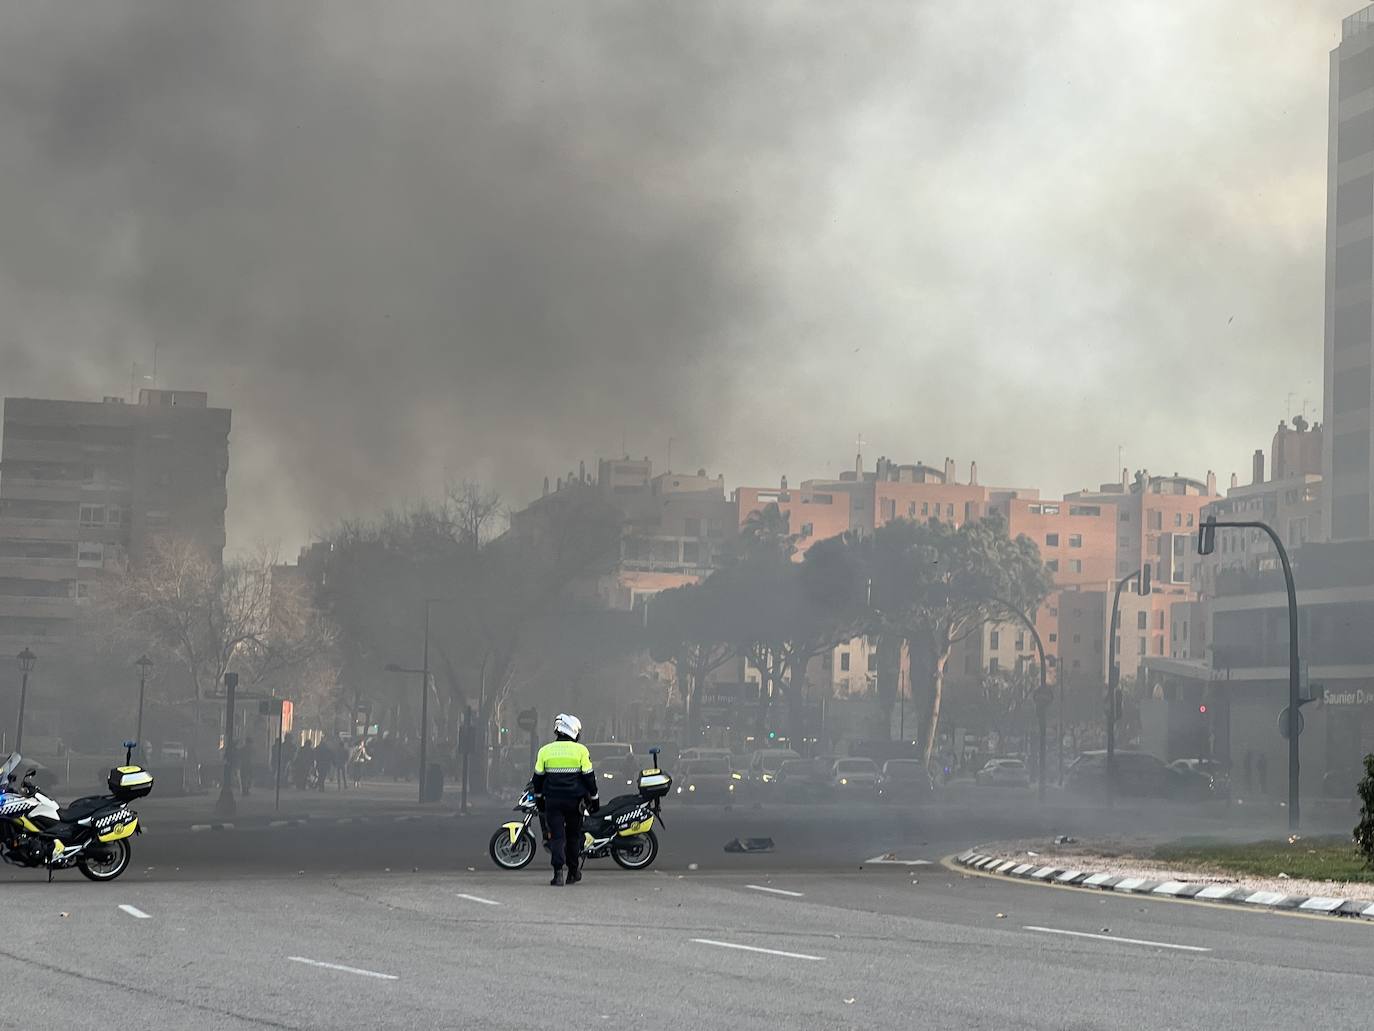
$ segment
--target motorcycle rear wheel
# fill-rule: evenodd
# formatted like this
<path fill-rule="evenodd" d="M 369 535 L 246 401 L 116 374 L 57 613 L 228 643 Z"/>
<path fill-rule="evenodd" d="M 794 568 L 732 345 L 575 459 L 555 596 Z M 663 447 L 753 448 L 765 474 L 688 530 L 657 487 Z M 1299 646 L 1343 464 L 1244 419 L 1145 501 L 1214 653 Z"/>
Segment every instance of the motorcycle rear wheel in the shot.
<path fill-rule="evenodd" d="M 633 871 L 645 869 L 653 863 L 659 851 L 659 843 L 654 831 L 650 829 L 647 833 L 623 839 L 615 839 L 610 848 L 612 858 L 621 868 Z"/>
<path fill-rule="evenodd" d="M 489 844 L 489 854 L 494 863 L 501 868 L 509 870 L 519 870 L 529 865 L 537 855 L 538 847 L 533 835 L 526 831 L 520 833 L 515 842 L 511 843 L 509 830 L 500 827 L 493 835 Z"/>
<path fill-rule="evenodd" d="M 112 881 L 121 875 L 130 865 L 131 857 L 131 847 L 125 838 L 100 846 L 98 850 L 77 860 L 77 868 L 86 878 L 99 882 Z"/>

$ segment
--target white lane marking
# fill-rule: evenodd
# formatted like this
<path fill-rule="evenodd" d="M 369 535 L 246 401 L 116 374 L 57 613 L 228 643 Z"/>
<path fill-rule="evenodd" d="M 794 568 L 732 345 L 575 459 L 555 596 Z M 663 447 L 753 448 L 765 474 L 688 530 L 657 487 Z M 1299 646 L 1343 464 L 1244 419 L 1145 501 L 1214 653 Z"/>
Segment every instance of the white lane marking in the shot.
<path fill-rule="evenodd" d="M 122 904 L 117 907 L 122 911 L 131 916 L 138 919 L 149 919 L 151 915 L 133 906 L 128 904 Z"/>
<path fill-rule="evenodd" d="M 474 895 L 462 893 L 456 893 L 456 897 L 467 900 L 472 902 L 490 906 L 500 906 L 500 902 L 479 897 Z"/>
<path fill-rule="evenodd" d="M 316 967 L 387 980 L 398 980 L 399 976 L 349 966 L 320 961 L 298 956 L 288 956 L 288 960 Z"/>
<path fill-rule="evenodd" d="M 866 861 L 866 864 L 871 864 L 875 865 L 880 864 L 914 866 L 927 865 L 931 865 L 931 861 L 919 859 L 913 860 L 906 860 L 898 859 L 890 854 L 885 854 L 873 858 Z"/>
<path fill-rule="evenodd" d="M 746 884 L 745 887 L 752 890 L 785 896 L 799 898 L 804 897 L 804 893 L 765 886 L 752 884 Z"/>
<path fill-rule="evenodd" d="M 810 961 L 824 961 L 824 957 L 751 946 L 706 939 L 695 938 L 690 940 L 695 943 L 724 948 Z"/>
<path fill-rule="evenodd" d="M 1211 952 L 1210 948 L 1129 938 L 1102 934 L 1051 928 L 1040 926 L 1023 926 L 1025 930 L 1037 932 L 1086 938 L 1116 943 L 1121 943 L 1193 952 Z"/>

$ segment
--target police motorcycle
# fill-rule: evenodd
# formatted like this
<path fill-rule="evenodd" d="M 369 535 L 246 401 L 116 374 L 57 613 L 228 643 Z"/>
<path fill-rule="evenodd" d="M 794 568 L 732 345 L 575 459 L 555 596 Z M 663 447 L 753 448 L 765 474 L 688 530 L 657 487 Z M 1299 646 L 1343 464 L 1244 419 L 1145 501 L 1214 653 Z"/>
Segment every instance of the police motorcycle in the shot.
<path fill-rule="evenodd" d="M 107 779 L 110 794 L 78 798 L 65 808 L 39 791 L 34 783 L 35 769 L 29 769 L 20 780 L 18 772 L 24 762 L 19 753 L 12 753 L 0 768 L 0 860 L 29 868 L 46 867 L 50 882 L 55 871 L 76 867 L 85 877 L 98 882 L 113 881 L 127 869 L 131 860 L 130 837 L 141 832 L 137 815 L 127 804 L 152 792 L 153 776 L 130 760 L 134 743 L 125 741 L 125 764 L 111 769 Z"/>
<path fill-rule="evenodd" d="M 634 871 L 648 868 L 658 856 L 659 844 L 653 825 L 662 821 L 661 800 L 671 789 L 672 778 L 658 767 L 658 749 L 650 749 L 654 768 L 642 770 L 638 778 L 638 793 L 618 796 L 603 804 L 596 814 L 585 816 L 582 860 L 610 858 L 621 868 Z M 514 810 L 522 814 L 521 820 L 506 823 L 492 835 L 488 853 L 499 868 L 518 871 L 529 865 L 539 852 L 540 840 L 530 826 L 538 817 L 542 832 L 543 818 L 538 812 L 531 786 L 527 785 Z"/>

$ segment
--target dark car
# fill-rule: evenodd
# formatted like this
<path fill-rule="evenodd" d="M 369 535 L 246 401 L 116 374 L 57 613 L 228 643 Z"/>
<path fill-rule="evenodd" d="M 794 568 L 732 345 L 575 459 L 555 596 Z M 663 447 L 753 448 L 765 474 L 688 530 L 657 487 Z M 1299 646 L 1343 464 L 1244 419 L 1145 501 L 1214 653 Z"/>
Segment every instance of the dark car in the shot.
<path fill-rule="evenodd" d="M 731 768 L 728 759 L 719 756 L 684 760 L 678 766 L 676 791 L 683 801 L 689 802 L 729 804 L 743 781 Z"/>
<path fill-rule="evenodd" d="M 1161 759 L 1149 753 L 1129 750 L 1119 750 L 1114 753 L 1113 789 L 1116 795 L 1127 797 L 1198 800 L 1210 796 L 1210 781 L 1194 771 L 1173 769 Z M 1107 783 L 1106 753 L 1103 749 L 1084 753 L 1067 769 L 1066 790 L 1082 794 L 1105 795 Z"/>
<path fill-rule="evenodd" d="M 797 758 L 784 761 L 778 769 L 773 785 L 776 793 L 786 802 L 811 802 L 823 799 L 829 795 L 828 773 L 830 768 L 821 771 L 813 760 Z"/>
<path fill-rule="evenodd" d="M 934 785 L 929 773 L 922 761 L 913 759 L 899 759 L 884 762 L 877 784 L 877 789 L 880 800 L 922 802 L 931 800 L 934 795 Z"/>
<path fill-rule="evenodd" d="M 1231 793 L 1229 771 L 1226 765 L 1214 759 L 1200 758 L 1183 758 L 1170 763 L 1170 768 L 1196 779 L 1195 788 L 1200 795 L 1223 799 L 1228 799 Z"/>

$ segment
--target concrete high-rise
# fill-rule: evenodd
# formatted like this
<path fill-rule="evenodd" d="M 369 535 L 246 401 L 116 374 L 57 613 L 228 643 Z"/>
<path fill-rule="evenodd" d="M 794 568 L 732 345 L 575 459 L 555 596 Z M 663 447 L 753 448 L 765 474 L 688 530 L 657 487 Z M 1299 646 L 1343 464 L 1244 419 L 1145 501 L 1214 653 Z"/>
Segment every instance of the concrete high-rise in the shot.
<path fill-rule="evenodd" d="M 0 647 L 12 651 L 47 638 L 61 637 L 99 576 L 123 570 L 138 559 L 149 538 L 163 533 L 193 540 L 218 561 L 223 551 L 230 411 L 209 408 L 206 392 L 144 389 L 135 405 L 114 397 L 97 402 L 5 398 L 0 475 Z"/>
<path fill-rule="evenodd" d="M 1327 424 L 1323 442 L 1323 531 L 1330 541 L 1371 538 L 1371 514 L 1374 510 L 1374 482 L 1371 478 L 1371 442 L 1374 438 L 1374 384 L 1370 378 L 1374 360 L 1374 80 L 1374 4 L 1342 20 L 1341 44 L 1330 54 L 1330 68 L 1324 365 L 1324 409 Z"/>

